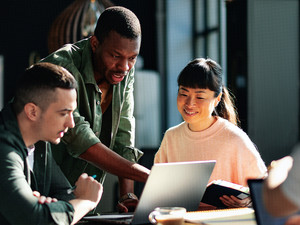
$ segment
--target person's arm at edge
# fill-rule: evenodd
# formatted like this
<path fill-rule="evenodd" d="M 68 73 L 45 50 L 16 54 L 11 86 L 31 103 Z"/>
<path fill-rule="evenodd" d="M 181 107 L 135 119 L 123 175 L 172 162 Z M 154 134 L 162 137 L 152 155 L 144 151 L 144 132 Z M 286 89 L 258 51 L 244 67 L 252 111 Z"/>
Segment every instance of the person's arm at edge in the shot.
<path fill-rule="evenodd" d="M 298 209 L 296 205 L 289 200 L 284 194 L 281 189 L 280 186 L 276 187 L 277 188 L 270 189 L 266 183 L 264 183 L 263 188 L 263 198 L 265 206 L 268 212 L 272 215 L 277 217 L 286 216 L 295 212 L 297 212 Z"/>
<path fill-rule="evenodd" d="M 291 156 L 287 156 L 279 160 L 275 161 L 274 160 L 271 164 L 268 176 L 264 182 L 263 187 L 263 200 L 266 208 L 269 213 L 274 216 L 285 216 L 294 212 L 298 210 L 297 206 L 286 197 L 281 189 L 281 184 L 287 179 L 288 173 L 292 166 L 293 160 Z"/>

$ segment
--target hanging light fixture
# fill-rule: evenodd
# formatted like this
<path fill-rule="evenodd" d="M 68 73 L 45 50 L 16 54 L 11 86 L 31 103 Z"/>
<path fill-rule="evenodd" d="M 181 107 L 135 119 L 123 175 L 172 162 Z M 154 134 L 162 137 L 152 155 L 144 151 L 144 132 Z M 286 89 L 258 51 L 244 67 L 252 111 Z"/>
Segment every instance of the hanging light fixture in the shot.
<path fill-rule="evenodd" d="M 81 23 L 81 33 L 83 37 L 87 37 L 93 34 L 94 30 L 96 26 L 96 23 L 100 15 L 101 14 L 99 13 L 104 11 L 103 7 L 99 3 L 94 0 L 90 0 L 90 3 L 85 6 L 88 6 L 84 9 L 83 16 Z"/>
<path fill-rule="evenodd" d="M 101 13 L 108 7 L 113 6 L 113 4 L 108 0 L 103 0 L 100 2 L 97 0 L 76 0 L 66 8 L 54 21 L 50 29 L 48 37 L 48 49 L 49 53 L 50 53 L 56 50 L 66 43 L 73 43 L 83 38 L 93 35 L 94 30 L 98 19 Z"/>

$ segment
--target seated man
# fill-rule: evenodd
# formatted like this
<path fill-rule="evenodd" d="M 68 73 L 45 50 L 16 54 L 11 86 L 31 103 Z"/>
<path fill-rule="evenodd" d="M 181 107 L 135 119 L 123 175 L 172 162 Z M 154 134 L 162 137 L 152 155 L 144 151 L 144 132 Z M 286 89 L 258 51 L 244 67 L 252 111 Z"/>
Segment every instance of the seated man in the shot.
<path fill-rule="evenodd" d="M 21 78 L 17 87 L 15 97 L 0 113 L 0 191 L 1 195 L 0 214 L 0 225 L 13 224 L 74 224 L 97 205 L 102 195 L 102 185 L 87 174 L 82 174 L 76 182 L 76 189 L 69 195 L 67 191 L 71 186 L 55 162 L 52 156 L 49 142 L 58 144 L 68 129 L 74 127 L 73 112 L 76 107 L 76 93 L 77 83 L 71 74 L 63 68 L 49 63 L 40 63 L 29 67 Z M 38 151 L 34 149 L 39 145 Z"/>
<path fill-rule="evenodd" d="M 300 187 L 299 189 L 300 181 L 300 145 L 297 145 L 294 150 L 291 156 L 287 156 L 279 160 L 272 162 L 268 178 L 265 180 L 263 190 L 263 197 L 266 208 L 272 215 L 278 217 L 291 215 L 299 211 L 300 207 Z M 288 220 L 286 224 L 300 224 L 300 215 L 295 215 Z"/>

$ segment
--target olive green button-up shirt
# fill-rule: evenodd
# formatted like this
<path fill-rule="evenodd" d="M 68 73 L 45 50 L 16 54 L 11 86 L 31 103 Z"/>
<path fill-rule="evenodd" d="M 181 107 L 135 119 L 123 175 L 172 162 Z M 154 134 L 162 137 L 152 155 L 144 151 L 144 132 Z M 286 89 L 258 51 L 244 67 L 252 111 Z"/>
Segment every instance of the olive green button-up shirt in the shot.
<path fill-rule="evenodd" d="M 63 143 L 58 146 L 53 146 L 53 153 L 56 160 L 72 185 L 77 180 L 81 173 L 85 172 L 90 175 L 95 174 L 100 178 L 100 182 L 104 182 L 105 172 L 78 158 L 84 152 L 90 147 L 95 144 L 101 142 L 100 137 L 101 132 L 107 132 L 102 126 L 101 92 L 95 80 L 92 63 L 92 52 L 90 44 L 90 39 L 85 39 L 74 44 L 68 44 L 42 60 L 62 66 L 72 73 L 78 83 L 77 104 L 77 108 L 74 113 L 75 128 L 69 130 L 67 134 L 62 138 Z M 134 79 L 134 69 L 132 69 L 126 77 L 118 84 L 113 86 L 112 109 L 111 120 L 112 118 L 111 128 L 106 130 L 111 130 L 111 139 L 109 147 L 120 155 L 129 160 L 135 162 L 141 157 L 142 152 L 134 148 L 135 126 L 135 120 L 133 115 L 134 105 L 133 89 Z"/>
<path fill-rule="evenodd" d="M 72 205 L 68 201 L 74 198 L 73 194 L 67 194 L 67 189 L 71 187 L 67 180 L 53 158 L 51 153 L 50 144 L 45 142 L 40 142 L 35 145 L 40 147 L 34 151 L 34 167 L 32 172 L 30 169 L 28 159 L 28 153 L 20 132 L 15 114 L 12 109 L 11 103 L 0 112 L 0 205 L 0 225 L 6 225 L 10 224 L 19 225 L 30 225 L 41 224 L 46 225 L 55 224 L 66 225 L 72 223 L 74 210 Z M 58 201 L 47 204 L 40 204 L 37 197 L 33 196 L 33 191 L 38 191 L 42 195 L 58 199 Z"/>

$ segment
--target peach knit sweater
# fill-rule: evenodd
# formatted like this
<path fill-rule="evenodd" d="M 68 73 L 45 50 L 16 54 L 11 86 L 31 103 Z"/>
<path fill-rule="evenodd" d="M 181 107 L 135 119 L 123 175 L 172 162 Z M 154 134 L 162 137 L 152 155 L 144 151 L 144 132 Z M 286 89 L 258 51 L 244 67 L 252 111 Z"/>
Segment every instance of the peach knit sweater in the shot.
<path fill-rule="evenodd" d="M 154 163 L 160 163 L 186 161 L 216 160 L 216 164 L 210 179 L 209 182 L 220 179 L 247 186 L 247 179 L 252 178 L 262 178 L 266 173 L 266 167 L 259 153 L 246 133 L 236 126 L 223 118 L 217 117 L 217 121 L 212 126 L 205 130 L 200 132 L 193 132 L 188 128 L 188 124 L 184 122 L 167 130 L 165 134 L 160 147 L 155 156 Z"/>

